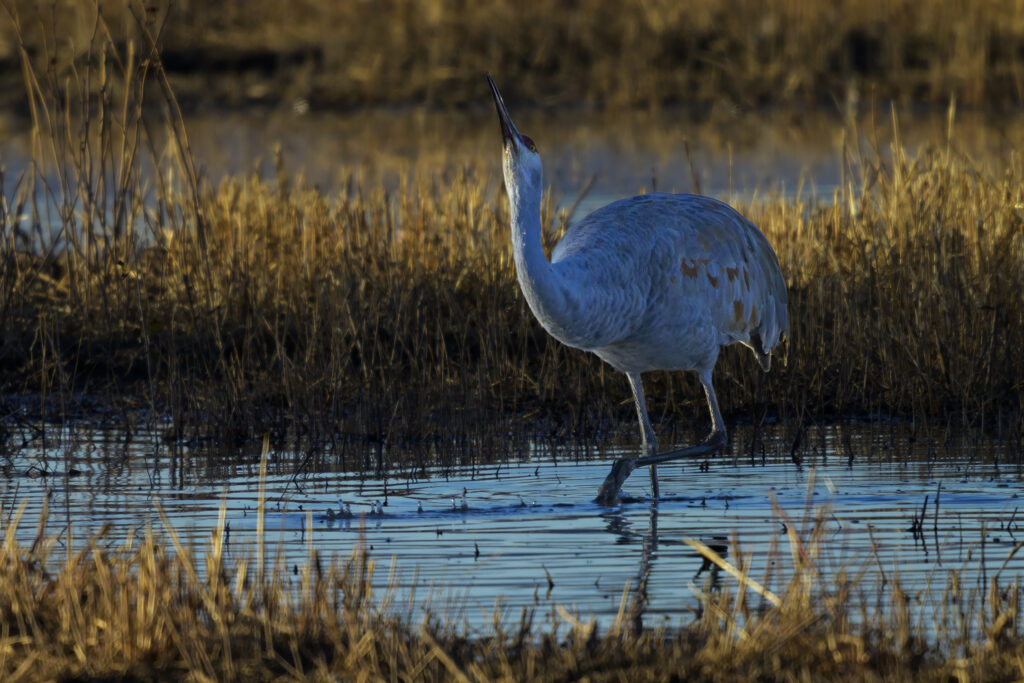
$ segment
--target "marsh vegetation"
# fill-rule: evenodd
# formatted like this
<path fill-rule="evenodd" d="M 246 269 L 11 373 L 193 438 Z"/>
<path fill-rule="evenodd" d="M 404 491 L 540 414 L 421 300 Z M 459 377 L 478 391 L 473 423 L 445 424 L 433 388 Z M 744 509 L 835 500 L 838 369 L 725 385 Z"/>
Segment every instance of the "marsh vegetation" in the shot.
<path fill-rule="evenodd" d="M 164 119 L 143 106 L 148 80 L 166 84 L 158 62 L 118 53 L 111 43 L 99 43 L 106 79 L 125 81 L 99 99 L 68 99 L 61 83 L 30 71 L 34 160 L 18 178 L 8 179 L 0 227 L 5 265 L 0 283 L 1 364 L 5 394 L 37 393 L 38 410 L 57 417 L 91 395 L 125 413 L 137 405 L 170 415 L 173 439 L 213 438 L 229 445 L 266 431 L 327 449 L 349 438 L 369 444 L 410 446 L 424 458 L 486 459 L 509 447 L 509 432 L 581 437 L 611 434 L 627 412 L 617 402 L 628 396 L 626 381 L 593 357 L 561 348 L 532 320 L 517 289 L 507 241 L 507 210 L 492 159 L 412 161 L 385 182 L 362 166 L 340 169 L 341 185 L 331 190 L 312 185 L 278 153 L 274 178 L 241 174 L 206 183 L 171 90 L 163 89 Z M 756 422 L 778 416 L 798 428 L 813 415 L 887 415 L 1019 435 L 1024 357 L 1017 351 L 1024 332 L 1021 156 L 1010 151 L 998 159 L 976 159 L 959 150 L 952 106 L 946 138 L 910 151 L 902 146 L 896 110 L 850 126 L 835 155 L 842 174 L 831 196 L 772 192 L 733 201 L 774 243 L 790 290 L 792 334 L 787 363 L 762 378 L 743 354 L 726 352 L 716 372 L 724 413 Z M 652 375 L 651 410 L 666 427 L 703 421 L 696 381 L 683 375 Z M 543 216 L 549 245 L 557 240 L 573 208 L 548 200 Z"/>

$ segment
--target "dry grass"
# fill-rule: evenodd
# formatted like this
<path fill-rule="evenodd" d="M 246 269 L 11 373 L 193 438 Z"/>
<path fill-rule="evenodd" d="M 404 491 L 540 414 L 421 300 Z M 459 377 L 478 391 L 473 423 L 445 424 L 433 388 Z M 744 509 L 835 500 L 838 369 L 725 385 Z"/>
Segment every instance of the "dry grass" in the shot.
<path fill-rule="evenodd" d="M 958 154 L 954 137 L 909 156 L 896 137 L 889 161 L 882 150 L 854 155 L 845 191 L 837 191 L 830 204 L 815 206 L 789 200 L 772 201 L 747 211 L 775 245 L 790 288 L 794 325 L 791 360 L 796 359 L 795 377 L 784 371 L 778 380 L 796 382 L 803 388 L 791 397 L 798 405 L 842 413 L 850 411 L 893 412 L 924 417 L 955 416 L 965 425 L 991 427 L 1005 407 L 1018 414 L 1024 397 L 1024 370 L 1015 341 L 1024 330 L 1024 303 L 1019 296 L 1024 250 L 1024 209 L 1021 186 L 1024 165 L 1014 152 L 1001 170 Z"/>
<path fill-rule="evenodd" d="M 394 587 L 375 580 L 375 561 L 358 545 L 349 560 L 320 559 L 311 540 L 308 560 L 299 573 L 261 560 L 267 553 L 259 542 L 255 558 L 232 549 L 224 530 L 225 510 L 207 548 L 183 547 L 169 525 L 112 549 L 101 532 L 84 543 L 74 541 L 71 527 L 60 539 L 38 536 L 27 549 L 15 541 L 22 513 L 12 515 L 0 554 L 0 677 L 7 681 L 88 679 L 169 680 L 576 680 L 586 677 L 592 680 L 1015 680 L 1024 675 L 1024 642 L 1020 629 L 1020 585 L 993 576 L 985 587 L 965 588 L 953 570 L 944 594 L 933 599 L 905 595 L 897 573 L 883 586 L 862 586 L 854 575 L 839 573 L 835 583 L 824 584 L 815 564 L 829 556 L 829 515 L 809 508 L 802 522 L 777 513 L 788 529 L 788 548 L 776 548 L 763 563 L 793 578 L 777 588 L 754 581 L 744 564 L 713 556 L 730 574 L 693 589 L 701 605 L 690 622 L 670 631 L 638 628 L 644 609 L 642 591 L 629 603 L 627 586 L 618 617 L 605 630 L 560 608 L 547 615 L 525 609 L 518 624 L 496 620 L 489 632 L 472 634 L 445 618 L 445 607 L 427 605 L 421 622 L 413 619 Z M 735 541 L 728 557 L 749 559 Z"/>
<path fill-rule="evenodd" d="M 387 2 L 306 0 L 283 4 L 274 0 L 174 1 L 102 0 L 113 38 L 122 46 L 131 39 L 143 45 L 133 12 L 147 18 L 164 51 L 177 92 L 194 103 L 290 103 L 302 97 L 317 106 L 423 103 L 449 105 L 479 102 L 481 72 L 498 72 L 514 101 L 544 104 L 595 104 L 613 107 L 681 103 L 728 110 L 774 103 L 843 103 L 858 96 L 945 103 L 952 94 L 962 103 L 1018 105 L 1024 100 L 1021 51 L 1024 46 L 1024 7 L 1012 0 L 885 0 L 821 3 L 808 0 L 718 2 L 714 0 L 651 0 L 562 2 L 545 0 L 473 3 L 439 0 L 391 0 Z M 18 11 L 39 70 L 47 69 L 45 46 L 69 40 L 84 54 L 95 26 L 94 3 L 75 0 L 37 3 L 32 0 L 8 0 Z M 12 28 L 0 24 L 0 58 L 17 62 L 17 42 Z M 71 72 L 73 60 L 66 56 L 52 65 L 61 75 Z"/>
<path fill-rule="evenodd" d="M 156 51 L 120 50 L 101 21 L 76 89 L 52 71 L 25 70 L 32 106 L 34 168 L 14 183 L 0 211 L 0 366 L 3 392 L 40 394 L 41 417 L 69 415 L 84 393 L 126 414 L 138 407 L 170 413 L 175 438 L 212 433 L 228 445 L 263 430 L 307 440 L 313 449 L 358 446 L 354 467 L 385 469 L 396 446 L 419 464 L 502 457 L 537 436 L 602 438 L 621 424 L 635 438 L 626 382 L 593 357 L 558 345 L 533 321 L 517 289 L 507 236 L 507 208 L 496 177 L 496 158 L 425 173 L 409 169 L 394 193 L 367 181 L 353 168 L 344 187 L 324 194 L 280 165 L 276 183 L 238 176 L 213 187 L 201 179 L 174 96 Z M 798 197 L 768 197 L 743 208 L 774 243 L 790 288 L 792 331 L 788 365 L 762 378 L 750 356 L 735 349 L 725 352 L 715 379 L 726 414 L 760 421 L 770 412 L 802 422 L 825 414 L 889 414 L 1018 435 L 1024 399 L 1024 301 L 1024 221 L 1022 217 L 1024 162 L 1014 153 L 996 164 L 964 157 L 952 132 L 948 140 L 909 156 L 898 141 L 889 149 L 848 150 L 845 187 L 828 202 L 810 204 Z M 693 378 L 653 374 L 650 401 L 663 426 L 707 419 Z M 565 227 L 565 216 L 548 205 L 543 213 L 550 244 Z M 94 91 L 99 97 L 76 99 L 67 93 Z"/>

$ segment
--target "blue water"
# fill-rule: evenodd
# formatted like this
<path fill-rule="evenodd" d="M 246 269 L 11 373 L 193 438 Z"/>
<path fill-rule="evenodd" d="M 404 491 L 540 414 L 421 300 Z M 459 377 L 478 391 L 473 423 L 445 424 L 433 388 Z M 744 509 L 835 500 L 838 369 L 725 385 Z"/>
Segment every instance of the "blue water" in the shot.
<path fill-rule="evenodd" d="M 428 472 L 427 477 L 370 479 L 344 472 L 295 473 L 303 454 L 271 452 L 264 517 L 267 560 L 286 572 L 305 565 L 310 546 L 324 559 L 342 562 L 362 543 L 379 566 L 374 581 L 382 589 L 391 582 L 397 607 L 416 618 L 427 606 L 484 630 L 492 623 L 496 608 L 503 619 L 518 621 L 523 607 L 548 615 L 557 604 L 606 626 L 617 616 L 623 597 L 642 606 L 643 624 L 675 626 L 690 620 L 700 604 L 697 592 L 737 586 L 733 578 L 710 570 L 685 539 L 699 539 L 735 563 L 741 554 L 751 576 L 776 593 L 783 593 L 793 570 L 787 524 L 807 540 L 816 521 L 822 523 L 814 563 L 826 588 L 847 574 L 857 574 L 864 595 L 874 595 L 897 579 L 919 609 L 938 611 L 954 569 L 961 588 L 982 591 L 1024 537 L 1021 525 L 1022 457 L 1012 443 L 958 438 L 944 444 L 913 438 L 901 425 L 850 424 L 828 425 L 809 436 L 795 463 L 781 427 L 763 433 L 764 457 L 749 458 L 750 428 L 733 429 L 730 454 L 708 460 L 703 472 L 695 463 L 660 466 L 661 501 L 651 501 L 647 471 L 638 469 L 626 483 L 623 505 L 608 509 L 592 502 L 612 460 L 557 463 L 547 448 L 524 460 L 471 469 Z M 185 542 L 202 548 L 215 528 L 221 504 L 226 506 L 229 557 L 254 559 L 259 498 L 258 454 L 246 453 L 245 464 L 215 464 L 202 450 L 183 447 L 176 455 L 155 435 L 135 434 L 127 447 L 120 433 L 96 431 L 52 434 L 45 449 L 38 438 L 11 439 L 0 488 L 4 524 L 21 503 L 27 505 L 17 533 L 20 542 L 31 543 L 44 499 L 49 498 L 48 532 L 79 545 L 109 522 L 103 542 L 111 548 L 148 527 L 165 534 L 157 503 Z M 999 581 L 1008 584 L 1024 573 L 1024 552 L 1002 566 Z M 924 524 L 912 530 L 927 495 Z"/>

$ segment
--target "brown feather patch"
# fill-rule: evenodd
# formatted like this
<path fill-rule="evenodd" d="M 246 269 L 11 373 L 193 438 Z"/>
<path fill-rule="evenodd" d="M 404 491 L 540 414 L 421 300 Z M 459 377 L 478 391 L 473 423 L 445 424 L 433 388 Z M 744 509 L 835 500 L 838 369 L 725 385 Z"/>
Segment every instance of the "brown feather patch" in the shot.
<path fill-rule="evenodd" d="M 683 258 L 681 264 L 681 270 L 684 275 L 691 278 L 697 278 L 699 266 L 697 261 Z"/>

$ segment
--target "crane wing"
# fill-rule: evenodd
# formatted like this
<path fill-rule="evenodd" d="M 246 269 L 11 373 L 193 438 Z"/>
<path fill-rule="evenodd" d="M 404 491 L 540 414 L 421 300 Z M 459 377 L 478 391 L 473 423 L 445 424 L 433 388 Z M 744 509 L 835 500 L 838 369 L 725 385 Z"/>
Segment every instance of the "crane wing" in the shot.
<path fill-rule="evenodd" d="M 570 229 L 552 253 L 552 263 L 560 265 L 593 293 L 603 290 L 616 295 L 602 317 L 618 321 L 608 329 L 620 336 L 641 333 L 645 321 L 657 321 L 665 328 L 684 329 L 699 322 L 715 331 L 718 346 L 740 341 L 754 350 L 764 366 L 789 325 L 785 282 L 770 243 L 757 228 L 729 205 L 707 197 L 692 195 L 648 194 L 614 202 L 592 213 Z"/>

